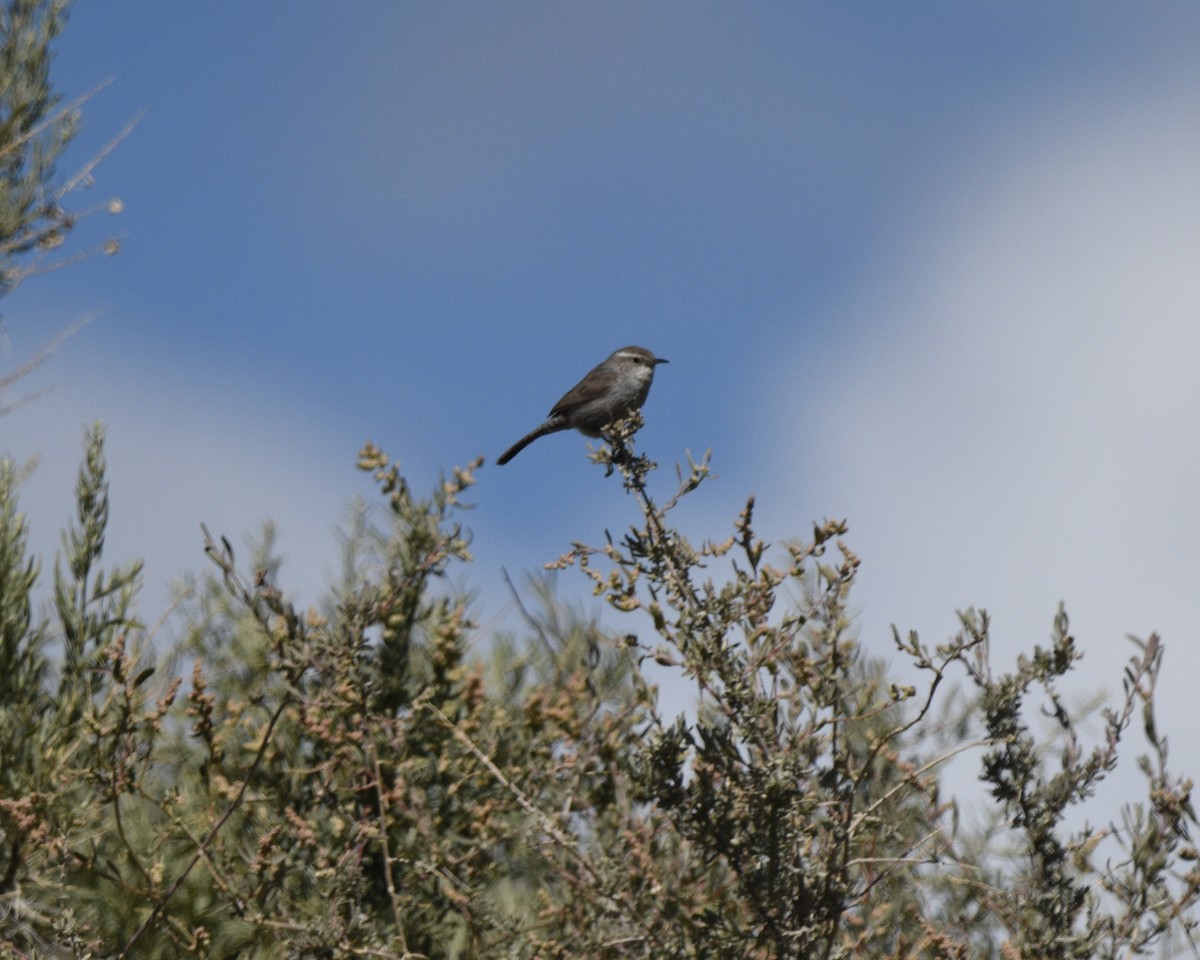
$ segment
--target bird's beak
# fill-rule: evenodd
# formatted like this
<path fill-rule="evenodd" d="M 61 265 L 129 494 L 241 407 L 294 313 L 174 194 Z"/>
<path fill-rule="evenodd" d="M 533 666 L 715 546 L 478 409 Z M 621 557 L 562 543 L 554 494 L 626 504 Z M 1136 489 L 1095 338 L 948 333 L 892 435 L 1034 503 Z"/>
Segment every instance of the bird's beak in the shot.
<path fill-rule="evenodd" d="M 663 363 L 667 363 L 670 361 L 665 358 L 658 357 L 654 360 L 655 365 Z"/>

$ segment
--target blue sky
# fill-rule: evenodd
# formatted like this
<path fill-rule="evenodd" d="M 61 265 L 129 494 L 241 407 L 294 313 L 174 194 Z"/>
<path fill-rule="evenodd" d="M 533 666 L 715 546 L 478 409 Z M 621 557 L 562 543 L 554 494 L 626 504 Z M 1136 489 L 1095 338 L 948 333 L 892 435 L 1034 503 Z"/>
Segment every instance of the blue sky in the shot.
<path fill-rule="evenodd" d="M 815 518 L 845 515 L 864 564 L 858 602 L 864 644 L 886 655 L 892 622 L 939 641 L 956 629 L 955 609 L 977 604 L 993 613 L 1000 662 L 1046 637 L 1061 599 L 1087 652 L 1083 689 L 1118 688 L 1126 634 L 1165 634 L 1164 727 L 1176 731 L 1191 718 L 1190 678 L 1200 669 L 1197 526 L 1200 311 L 1200 7 L 1194 3 L 639 4 L 167 3 L 110 0 L 78 5 L 58 49 L 55 79 L 69 97 L 113 79 L 85 108 L 85 126 L 67 165 L 82 163 L 137 113 L 144 118 L 99 170 L 93 199 L 122 198 L 126 212 L 83 228 L 121 234 L 123 251 L 32 281 L 3 303 L 12 366 L 77 317 L 97 314 L 30 383 L 60 386 L 3 420 L 4 449 L 19 459 L 42 456 L 24 498 L 45 551 L 68 513 L 82 424 L 98 417 L 109 424 L 113 495 L 111 557 L 146 556 L 150 603 L 172 576 L 202 568 L 199 522 L 236 538 L 270 515 L 281 525 L 286 580 L 306 602 L 337 567 L 334 526 L 350 498 L 371 491 L 352 463 L 366 437 L 402 461 L 418 488 L 478 454 L 493 459 L 602 356 L 633 342 L 671 359 L 655 381 L 640 442 L 662 465 L 659 492 L 667 492 L 674 462 L 712 447 L 718 475 L 678 515 L 692 538 L 723 537 L 749 492 L 758 495 L 763 532 L 772 541 L 805 534 Z M 565 433 L 539 441 L 505 468 L 485 467 L 473 492 L 476 565 L 460 578 L 488 624 L 512 617 L 500 571 L 533 572 L 578 538 L 596 542 L 633 519 L 632 504 L 584 458 L 584 439 Z M 1200 770 L 1200 749 L 1176 740 L 1177 757 Z"/>

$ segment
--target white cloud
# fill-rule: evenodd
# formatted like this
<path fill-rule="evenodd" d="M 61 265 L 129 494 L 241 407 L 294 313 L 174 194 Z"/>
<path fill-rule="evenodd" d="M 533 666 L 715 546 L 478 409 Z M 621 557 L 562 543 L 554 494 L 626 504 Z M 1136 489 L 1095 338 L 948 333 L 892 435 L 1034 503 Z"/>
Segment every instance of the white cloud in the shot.
<path fill-rule="evenodd" d="M 74 484 L 81 458 L 84 427 L 98 419 L 105 423 L 110 499 L 110 521 L 103 563 L 113 565 L 140 558 L 147 564 L 141 614 L 152 624 L 165 606 L 169 581 L 186 573 L 208 571 L 199 524 L 206 523 L 214 536 L 227 535 L 243 564 L 249 561 L 245 535 L 258 535 L 264 520 L 274 520 L 280 533 L 278 548 L 285 561 L 281 586 L 304 605 L 314 602 L 337 567 L 335 525 L 355 491 L 353 464 L 326 434 L 293 420 L 283 390 L 268 398 L 249 385 L 203 384 L 172 377 L 129 355 L 117 356 L 88 348 L 105 336 L 95 325 L 51 359 L 39 377 L 59 384 L 56 389 L 4 417 L 4 454 L 22 463 L 36 456 L 38 466 L 19 494 L 31 526 L 31 548 L 42 557 L 44 574 L 50 574 L 61 531 L 74 513 Z"/>
<path fill-rule="evenodd" d="M 851 543 L 864 559 L 861 592 L 863 637 L 874 650 L 885 653 L 890 622 L 939 642 L 955 630 L 954 609 L 981 605 L 994 615 L 993 653 L 1001 667 L 1047 637 L 1057 602 L 1064 600 L 1085 654 L 1082 687 L 1119 692 L 1121 665 L 1132 651 L 1123 636 L 1160 631 L 1166 643 L 1166 671 L 1161 691 L 1164 722 L 1182 767 L 1200 772 L 1200 748 L 1179 735 L 1193 722 L 1192 679 L 1200 668 L 1200 552 L 1195 545 L 1200 528 L 1200 376 L 1200 76 L 1175 77 L 1168 99 L 1142 91 L 1050 104 L 990 138 L 994 153 L 966 158 L 959 181 L 932 187 L 876 284 L 832 322 L 862 328 L 862 343 L 823 378 L 820 414 L 780 425 L 779 436 L 796 435 L 797 455 L 785 475 L 800 479 L 806 502 L 851 519 Z M 774 512 L 788 507 L 781 489 Z"/>

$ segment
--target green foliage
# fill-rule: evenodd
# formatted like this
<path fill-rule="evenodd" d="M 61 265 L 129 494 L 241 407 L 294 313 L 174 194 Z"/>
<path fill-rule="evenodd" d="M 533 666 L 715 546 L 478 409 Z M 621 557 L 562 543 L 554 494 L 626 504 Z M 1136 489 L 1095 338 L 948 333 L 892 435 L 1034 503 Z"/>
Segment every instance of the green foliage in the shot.
<path fill-rule="evenodd" d="M 30 595 L 38 575 L 38 564 L 26 555 L 27 531 L 24 517 L 17 511 L 15 467 L 8 460 L 0 462 L 0 759 L 0 834 L 5 839 L 0 851 L 0 893 L 9 891 L 16 879 L 22 860 L 25 830 L 33 805 L 31 777 L 38 768 L 37 742 L 38 718 L 47 708 L 43 682 L 47 666 L 42 650 L 43 630 L 33 624 Z"/>
<path fill-rule="evenodd" d="M 108 519 L 108 489 L 105 477 L 106 465 L 103 453 L 104 426 L 96 422 L 85 436 L 85 456 L 76 484 L 77 516 L 62 538 L 65 567 L 56 561 L 54 572 L 54 601 L 63 641 L 63 668 L 59 694 L 60 702 L 78 704 L 68 710 L 68 723 L 77 720 L 84 702 L 92 697 L 100 661 L 119 632 L 137 626 L 132 617 L 132 607 L 142 571 L 142 563 L 136 562 L 105 575 L 97 566 L 101 556 Z"/>
<path fill-rule="evenodd" d="M 321 607 L 301 611 L 282 589 L 270 532 L 242 563 L 228 539 L 205 535 L 214 570 L 182 607 L 185 626 L 179 650 L 156 651 L 132 613 L 140 567 L 103 567 L 108 498 L 101 429 L 87 432 L 73 518 L 56 564 L 51 619 L 38 623 L 31 613 L 39 566 L 28 554 L 11 465 L 0 466 L 0 746 L 0 953 L 145 957 L 840 957 L 1109 957 L 1137 955 L 1188 933 L 1199 890 L 1189 782 L 1171 774 L 1152 712 L 1163 646 L 1153 637 L 1128 664 L 1123 700 L 1105 712 L 1098 746 L 1087 748 L 1057 689 L 1079 658 L 1062 611 L 1049 644 L 1002 673 L 989 663 L 987 614 L 964 613 L 961 634 L 934 648 L 896 633 L 896 651 L 925 683 L 894 684 L 890 666 L 865 658 L 851 628 L 850 599 L 859 566 L 840 521 L 818 524 L 810 541 L 772 548 L 755 534 L 751 498 L 724 542 L 693 545 L 670 521 L 673 509 L 708 478 L 708 460 L 690 464 L 663 505 L 648 494 L 653 463 L 631 449 L 632 422 L 593 457 L 619 479 L 642 511 L 639 523 L 600 546 L 577 544 L 551 567 L 578 566 L 628 629 L 615 634 L 556 600 L 549 580 L 533 584 L 536 607 L 517 598 L 525 635 L 483 635 L 445 579 L 470 558 L 468 533 L 458 518 L 479 463 L 454 472 L 421 498 L 382 452 L 368 444 L 359 461 L 380 486 L 379 506 L 358 508 L 347 534 L 342 585 Z M 1133 718 L 1140 713 L 1147 740 L 1147 797 L 1101 829 L 1067 827 L 1116 763 Z M 963 829 L 938 777 L 945 760 L 975 751 L 995 815 L 981 830 Z M 682 715 L 663 704 L 654 681 L 665 676 L 691 684 L 695 698 Z M 933 710 L 954 670 L 977 692 L 941 718 Z M 1030 711 L 1056 721 L 1049 742 L 1030 729 Z M 54 682 L 51 655 L 61 648 L 61 676 Z"/>
<path fill-rule="evenodd" d="M 19 257 L 32 251 L 57 247 L 73 221 L 60 206 L 61 198 L 51 187 L 58 159 L 78 130 L 78 110 L 60 108 L 61 98 L 50 84 L 51 44 L 64 25 L 69 4 L 66 0 L 10 0 L 0 12 L 0 295 L 20 280 Z"/>
<path fill-rule="evenodd" d="M 53 270 L 101 252 L 111 255 L 119 251 L 119 241 L 110 235 L 94 248 L 63 257 L 60 252 L 67 238 L 83 219 L 102 211 L 117 215 L 124 207 L 116 198 L 87 208 L 70 205 L 76 194 L 90 186 L 94 169 L 133 127 L 132 123 L 88 161 L 67 177 L 59 177 L 58 165 L 79 128 L 80 108 L 95 90 L 65 104 L 51 83 L 52 46 L 65 24 L 71 0 L 6 0 L 0 7 L 0 299 L 7 295 L 29 276 Z M 60 332 L 9 373 L 0 374 L 0 394 L 44 362 L 60 342 L 84 324 L 82 320 Z M 0 405 L 0 415 L 32 397 Z"/>
<path fill-rule="evenodd" d="M 982 760 L 982 777 L 1019 840 L 1021 865 L 995 903 L 1013 932 L 1012 945 L 1018 955 L 1052 958 L 1115 958 L 1144 952 L 1171 930 L 1181 930 L 1190 940 L 1195 921 L 1188 910 L 1200 890 L 1200 870 L 1178 867 L 1196 860 L 1188 825 L 1196 821 L 1189 797 L 1193 782 L 1168 771 L 1166 741 L 1155 729 L 1153 692 L 1164 652 L 1158 637 L 1133 642 L 1139 651 L 1125 669 L 1123 701 L 1116 707 L 1103 710 L 1104 729 L 1100 744 L 1085 752 L 1076 726 L 1057 690 L 1057 684 L 1081 658 L 1062 608 L 1055 619 L 1049 650 L 1037 646 L 1030 657 L 1021 656 L 1015 672 L 996 677 L 984 656 L 970 665 L 970 675 L 980 692 L 979 704 L 990 745 Z M 1070 836 L 1064 822 L 1069 811 L 1094 794 L 1097 784 L 1118 765 L 1118 747 L 1139 706 L 1150 753 L 1139 758 L 1139 767 L 1148 779 L 1148 803 L 1125 809 L 1124 823 L 1101 830 L 1087 827 Z M 1055 720 L 1061 752 L 1057 770 L 1051 773 L 1046 751 L 1038 748 L 1021 707 L 1036 687 L 1041 689 L 1047 705 L 1043 712 Z M 1094 863 L 1097 848 L 1110 832 L 1121 856 L 1098 870 Z M 964 614 L 964 632 L 983 640 L 987 631 L 987 615 Z"/>

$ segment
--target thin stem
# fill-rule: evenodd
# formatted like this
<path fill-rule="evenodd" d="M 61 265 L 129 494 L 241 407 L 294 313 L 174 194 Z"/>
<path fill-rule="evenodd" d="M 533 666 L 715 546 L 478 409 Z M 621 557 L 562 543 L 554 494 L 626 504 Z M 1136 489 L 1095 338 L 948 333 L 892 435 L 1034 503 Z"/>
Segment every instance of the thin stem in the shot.
<path fill-rule="evenodd" d="M 403 954 L 407 956 L 409 952 L 392 867 L 392 861 L 388 836 L 388 809 L 387 792 L 384 788 L 381 766 L 374 744 L 371 742 L 370 749 L 375 778 L 376 793 L 379 800 L 379 825 L 384 863 L 385 879 L 397 934 Z"/>

